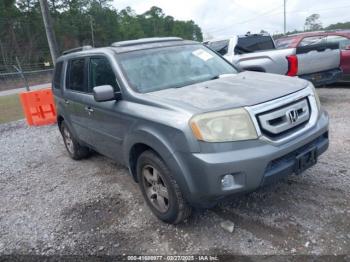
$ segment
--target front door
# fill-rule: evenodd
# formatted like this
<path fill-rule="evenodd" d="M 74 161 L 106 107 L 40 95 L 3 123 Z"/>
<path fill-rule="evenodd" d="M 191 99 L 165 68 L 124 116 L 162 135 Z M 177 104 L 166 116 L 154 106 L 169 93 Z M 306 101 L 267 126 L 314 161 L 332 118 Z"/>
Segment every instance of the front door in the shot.
<path fill-rule="evenodd" d="M 107 57 L 101 56 L 93 56 L 88 59 L 89 77 L 88 91 L 89 95 L 86 101 L 86 105 L 89 109 L 89 116 L 88 127 L 91 133 L 91 139 L 89 143 L 99 152 L 112 158 L 119 162 L 122 162 L 122 145 L 124 136 L 128 129 L 131 120 L 124 114 L 121 111 L 123 104 L 128 102 L 121 100 L 117 101 L 96 102 L 93 97 L 93 87 L 103 85 L 112 85 L 116 93 L 120 93 L 120 90 L 116 80 L 116 76 Z"/>

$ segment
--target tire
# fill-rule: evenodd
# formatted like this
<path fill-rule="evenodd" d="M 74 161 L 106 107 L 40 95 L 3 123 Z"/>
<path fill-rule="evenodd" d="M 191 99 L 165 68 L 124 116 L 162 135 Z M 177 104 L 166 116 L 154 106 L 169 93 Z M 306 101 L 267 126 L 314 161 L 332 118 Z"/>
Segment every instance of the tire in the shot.
<path fill-rule="evenodd" d="M 173 224 L 177 224 L 183 221 L 191 215 L 191 208 L 186 201 L 178 185 L 165 164 L 156 153 L 150 150 L 147 150 L 140 155 L 137 162 L 137 173 L 139 185 L 144 198 L 151 211 L 161 220 L 167 223 Z"/>
<path fill-rule="evenodd" d="M 66 125 L 64 121 L 63 121 L 60 126 L 60 130 L 65 146 L 70 157 L 75 160 L 79 160 L 85 158 L 89 155 L 90 151 L 89 148 L 81 145 L 78 142 L 74 137 L 67 125 Z"/>

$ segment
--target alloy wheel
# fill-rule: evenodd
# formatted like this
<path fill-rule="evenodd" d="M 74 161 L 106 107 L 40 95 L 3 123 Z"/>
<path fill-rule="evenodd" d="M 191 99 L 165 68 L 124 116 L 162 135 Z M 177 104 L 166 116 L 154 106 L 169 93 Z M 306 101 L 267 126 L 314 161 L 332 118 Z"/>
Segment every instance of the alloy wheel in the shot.
<path fill-rule="evenodd" d="M 168 189 L 165 183 L 162 175 L 157 169 L 150 165 L 145 165 L 142 170 L 143 183 L 147 197 L 150 202 L 159 212 L 164 213 L 169 209 L 169 194 Z"/>

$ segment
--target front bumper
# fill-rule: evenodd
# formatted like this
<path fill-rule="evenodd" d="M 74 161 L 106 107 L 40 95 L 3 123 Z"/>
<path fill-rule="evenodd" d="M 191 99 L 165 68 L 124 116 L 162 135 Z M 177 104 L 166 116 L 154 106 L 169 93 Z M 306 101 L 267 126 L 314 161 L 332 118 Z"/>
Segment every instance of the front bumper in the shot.
<path fill-rule="evenodd" d="M 296 155 L 312 147 L 316 148 L 317 155 L 321 155 L 328 147 L 329 142 L 328 137 L 328 114 L 324 111 L 322 111 L 319 118 L 314 127 L 306 131 L 293 139 L 283 144 L 274 144 L 264 140 L 258 140 L 241 142 L 237 142 L 233 145 L 231 150 L 227 150 L 223 152 L 183 154 L 179 156 L 183 161 L 182 172 L 188 177 L 187 182 L 189 190 L 187 197 L 188 201 L 193 205 L 202 206 L 208 206 L 226 196 L 238 193 L 252 191 L 259 187 L 276 181 L 293 173 L 296 160 Z M 234 178 L 234 186 L 227 190 L 223 190 L 221 184 L 221 179 L 228 174 L 232 174 Z"/>
<path fill-rule="evenodd" d="M 299 77 L 309 81 L 313 83 L 315 87 L 316 86 L 321 86 L 330 84 L 338 82 L 342 77 L 343 74 L 341 69 L 339 68 L 335 68 L 337 69 L 334 69 L 326 71 L 316 73 L 304 75 L 300 75 Z"/>

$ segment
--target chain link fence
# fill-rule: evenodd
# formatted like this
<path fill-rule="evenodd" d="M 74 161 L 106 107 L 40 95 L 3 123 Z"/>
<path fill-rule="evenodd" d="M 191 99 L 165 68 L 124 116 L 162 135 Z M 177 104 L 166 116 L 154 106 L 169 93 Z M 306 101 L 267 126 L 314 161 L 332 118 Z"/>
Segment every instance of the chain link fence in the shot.
<path fill-rule="evenodd" d="M 19 88 L 25 88 L 29 90 L 31 86 L 39 85 L 49 83 L 51 82 L 53 70 L 53 66 L 50 62 L 45 63 L 31 64 L 20 64 L 17 59 L 17 64 L 0 64 L 0 91 L 9 90 Z"/>

